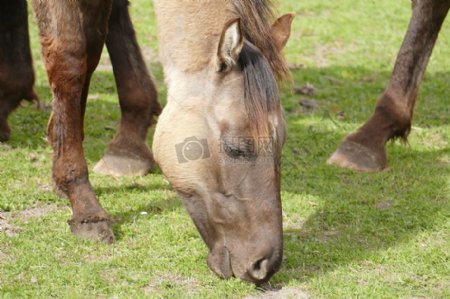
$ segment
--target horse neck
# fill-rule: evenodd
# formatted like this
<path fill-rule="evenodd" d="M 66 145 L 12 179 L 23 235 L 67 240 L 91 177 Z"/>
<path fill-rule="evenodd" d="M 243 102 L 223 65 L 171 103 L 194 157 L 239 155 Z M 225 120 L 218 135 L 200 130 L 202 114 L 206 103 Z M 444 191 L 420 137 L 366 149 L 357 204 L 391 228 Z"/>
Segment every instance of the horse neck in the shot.
<path fill-rule="evenodd" d="M 193 72 L 201 70 L 210 62 L 212 57 L 216 54 L 220 35 L 226 22 L 237 15 L 233 15 L 231 1 L 221 0 L 197 1 L 199 0 L 179 0 L 175 1 L 161 0 L 154 0 L 154 4 L 157 21 L 160 57 L 166 73 L 173 68 L 187 72 Z"/>

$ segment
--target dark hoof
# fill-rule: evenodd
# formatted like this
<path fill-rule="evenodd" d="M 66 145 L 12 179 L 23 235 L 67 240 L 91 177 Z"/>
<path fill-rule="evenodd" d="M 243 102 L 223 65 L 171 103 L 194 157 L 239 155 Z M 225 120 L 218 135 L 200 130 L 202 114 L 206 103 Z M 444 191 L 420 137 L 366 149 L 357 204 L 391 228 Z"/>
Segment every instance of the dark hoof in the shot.
<path fill-rule="evenodd" d="M 86 220 L 80 221 L 70 220 L 68 222 L 71 230 L 73 234 L 80 238 L 95 241 L 101 241 L 107 244 L 111 244 L 115 241 L 115 237 L 112 230 L 111 223 L 109 220 L 100 220 L 96 221 L 90 220 Z"/>
<path fill-rule="evenodd" d="M 384 170 L 387 166 L 387 160 L 384 148 L 377 153 L 370 149 L 362 145 L 348 140 L 344 140 L 344 141 L 340 146 L 327 161 L 328 164 L 332 164 L 343 168 L 347 168 L 353 170 L 367 172 L 374 172 Z"/>
<path fill-rule="evenodd" d="M 125 156 L 109 153 L 107 153 L 95 166 L 93 170 L 97 173 L 106 175 L 110 175 L 118 177 L 123 176 L 143 176 L 149 173 L 155 166 L 155 162 L 151 159 L 147 160 Z"/>

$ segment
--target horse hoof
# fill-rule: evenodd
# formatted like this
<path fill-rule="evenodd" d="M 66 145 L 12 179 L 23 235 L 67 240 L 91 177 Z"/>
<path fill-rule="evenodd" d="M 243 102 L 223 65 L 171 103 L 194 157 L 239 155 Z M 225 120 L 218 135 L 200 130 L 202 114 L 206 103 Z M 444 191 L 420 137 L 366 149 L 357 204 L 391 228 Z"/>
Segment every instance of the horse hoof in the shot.
<path fill-rule="evenodd" d="M 344 140 L 344 141 L 328 160 L 327 164 L 335 165 L 343 168 L 347 168 L 353 170 L 365 172 L 375 172 L 383 170 L 387 167 L 387 162 L 386 155 L 383 148 L 381 154 L 377 153 L 370 149 L 362 145 L 348 140 Z"/>
<path fill-rule="evenodd" d="M 154 161 L 128 157 L 110 153 L 107 153 L 95 166 L 93 170 L 94 172 L 99 174 L 110 175 L 118 177 L 123 176 L 143 176 L 149 173 L 155 166 Z"/>
<path fill-rule="evenodd" d="M 109 244 L 113 243 L 115 241 L 115 237 L 112 230 L 110 220 L 92 221 L 87 220 L 85 221 L 80 221 L 70 220 L 68 223 L 73 234 L 79 238 L 94 241 L 100 241 Z"/>

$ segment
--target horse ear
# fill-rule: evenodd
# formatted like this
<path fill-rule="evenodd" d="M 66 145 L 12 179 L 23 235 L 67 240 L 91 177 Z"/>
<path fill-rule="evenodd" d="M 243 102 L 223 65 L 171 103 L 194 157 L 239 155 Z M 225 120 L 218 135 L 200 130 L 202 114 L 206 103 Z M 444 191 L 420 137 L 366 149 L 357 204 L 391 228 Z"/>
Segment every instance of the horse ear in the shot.
<path fill-rule="evenodd" d="M 244 44 L 244 40 L 240 18 L 229 21 L 225 24 L 220 40 L 218 51 L 218 64 L 217 68 L 219 72 L 226 71 L 232 67 L 236 64 Z"/>
<path fill-rule="evenodd" d="M 291 30 L 291 26 L 294 16 L 294 14 L 285 14 L 276 20 L 272 26 L 271 33 L 277 48 L 280 51 L 284 48 L 290 36 Z"/>

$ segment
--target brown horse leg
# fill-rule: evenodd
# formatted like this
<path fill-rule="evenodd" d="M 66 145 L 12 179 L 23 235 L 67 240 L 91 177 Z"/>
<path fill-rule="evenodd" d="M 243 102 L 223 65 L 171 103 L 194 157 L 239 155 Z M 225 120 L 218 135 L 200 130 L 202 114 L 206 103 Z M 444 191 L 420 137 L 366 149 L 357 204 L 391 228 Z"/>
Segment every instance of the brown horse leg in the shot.
<path fill-rule="evenodd" d="M 85 101 L 91 73 L 97 65 L 107 30 L 107 23 L 111 6 L 111 1 L 63 0 L 54 0 L 50 1 L 32 0 L 40 30 L 43 55 L 53 95 L 52 112 L 48 129 L 49 141 L 53 149 L 53 179 L 57 188 L 67 196 L 70 200 L 73 212 L 73 216 L 69 223 L 71 230 L 75 235 L 85 238 L 103 241 L 109 243 L 113 241 L 114 237 L 108 215 L 97 200 L 88 178 L 88 171 L 83 152 L 82 142 L 83 134 L 82 130 Z"/>
<path fill-rule="evenodd" d="M 95 165 L 94 172 L 118 176 L 125 175 L 145 175 L 154 167 L 155 163 L 151 153 L 146 143 L 147 131 L 152 122 L 154 116 L 159 115 L 161 108 L 157 100 L 157 92 L 147 70 L 137 42 L 128 11 L 128 0 L 114 0 L 106 43 L 112 62 L 119 98 L 122 115 L 118 132 L 111 143 L 105 156 Z"/>
<path fill-rule="evenodd" d="M 414 107 L 421 81 L 430 56 L 442 24 L 450 7 L 450 0 L 415 0 L 413 4 L 413 13 L 408 30 L 398 55 L 391 78 L 385 91 L 378 102 L 374 113 L 370 119 L 360 128 L 355 132 L 347 137 L 328 161 L 328 163 L 360 171 L 378 171 L 387 167 L 387 157 L 385 147 L 386 142 L 393 138 L 399 137 L 406 139 L 410 130 Z"/>
<path fill-rule="evenodd" d="M 8 115 L 16 108 L 17 108 L 22 100 L 39 100 L 33 90 L 34 80 L 34 71 L 32 65 L 32 61 L 29 42 L 27 11 L 27 5 L 26 0 L 18 0 L 16 1 L 7 1 L 2 4 L 0 11 L 0 142 L 8 140 L 10 136 L 11 132 L 7 122 Z"/>

